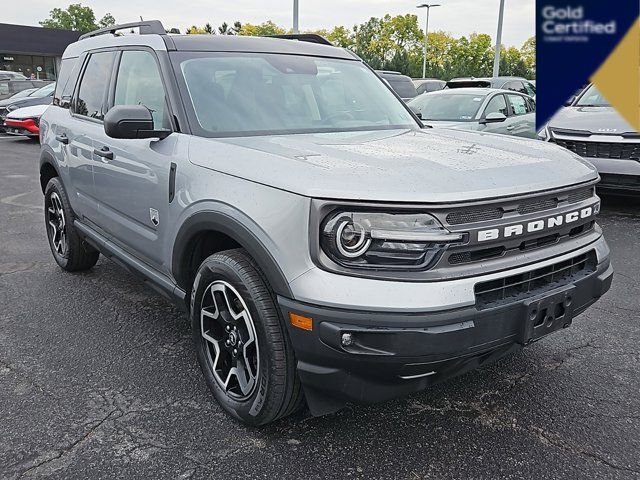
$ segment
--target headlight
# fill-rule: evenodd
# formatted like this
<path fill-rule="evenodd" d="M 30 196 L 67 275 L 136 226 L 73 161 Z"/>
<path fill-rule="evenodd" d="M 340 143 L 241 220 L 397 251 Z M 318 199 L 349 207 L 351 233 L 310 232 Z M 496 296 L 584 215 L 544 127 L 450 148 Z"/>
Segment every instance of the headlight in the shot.
<path fill-rule="evenodd" d="M 339 211 L 331 214 L 322 222 L 320 244 L 325 254 L 335 262 L 345 267 L 371 269 L 408 269 L 417 270 L 429 268 L 449 244 L 462 241 L 464 235 L 450 232 L 441 226 L 437 219 L 430 215 L 422 213 L 396 213 Z"/>

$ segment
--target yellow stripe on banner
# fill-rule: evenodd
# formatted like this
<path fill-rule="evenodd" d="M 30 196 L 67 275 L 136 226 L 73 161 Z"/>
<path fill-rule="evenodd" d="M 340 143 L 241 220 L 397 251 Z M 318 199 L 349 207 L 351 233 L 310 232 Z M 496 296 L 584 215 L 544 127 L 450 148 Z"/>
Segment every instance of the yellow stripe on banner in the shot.
<path fill-rule="evenodd" d="M 603 95 L 611 104 L 630 124 L 636 131 L 640 131 L 640 19 L 638 19 L 612 53 L 591 78 Z"/>

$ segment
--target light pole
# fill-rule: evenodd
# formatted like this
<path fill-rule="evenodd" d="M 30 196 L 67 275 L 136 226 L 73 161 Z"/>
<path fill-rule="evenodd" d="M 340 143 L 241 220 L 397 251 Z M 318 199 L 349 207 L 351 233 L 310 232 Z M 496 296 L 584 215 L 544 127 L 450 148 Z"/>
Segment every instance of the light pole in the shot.
<path fill-rule="evenodd" d="M 493 77 L 497 77 L 499 74 L 500 61 L 501 51 L 501 43 L 503 23 L 504 14 L 505 0 L 500 0 L 500 6 L 498 22 L 498 27 L 496 41 L 496 45 L 494 62 L 493 71 Z"/>
<path fill-rule="evenodd" d="M 298 4 L 298 0 L 293 0 L 293 33 L 298 35 L 299 31 L 299 15 Z"/>
<path fill-rule="evenodd" d="M 421 4 L 416 7 L 419 8 L 426 8 L 425 36 L 424 47 L 423 69 L 423 73 L 422 78 L 426 78 L 426 66 L 427 58 L 428 36 L 428 30 L 429 18 L 430 8 L 440 6 L 440 4 Z"/>

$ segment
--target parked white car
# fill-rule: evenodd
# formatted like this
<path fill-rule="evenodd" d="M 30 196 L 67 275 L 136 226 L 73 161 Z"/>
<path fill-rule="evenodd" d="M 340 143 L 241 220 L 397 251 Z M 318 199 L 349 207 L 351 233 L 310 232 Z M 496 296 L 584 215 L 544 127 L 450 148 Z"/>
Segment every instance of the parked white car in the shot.
<path fill-rule="evenodd" d="M 535 124 L 535 101 L 530 97 L 517 92 L 502 89 L 480 88 L 457 88 L 437 91 L 423 94 L 408 101 L 409 107 L 418 114 L 426 125 L 436 128 L 451 128 L 532 138 L 536 137 Z"/>
<path fill-rule="evenodd" d="M 26 136 L 34 138 L 39 137 L 39 126 L 40 118 L 49 106 L 50 105 L 36 105 L 17 109 L 7 114 L 4 122 L 4 126 L 6 133 L 11 135 Z"/>

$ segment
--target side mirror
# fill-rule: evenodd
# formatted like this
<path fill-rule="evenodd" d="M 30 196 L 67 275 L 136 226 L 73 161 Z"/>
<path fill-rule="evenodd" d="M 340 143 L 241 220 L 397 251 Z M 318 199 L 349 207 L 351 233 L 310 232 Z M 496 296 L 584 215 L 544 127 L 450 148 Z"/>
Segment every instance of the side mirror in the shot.
<path fill-rule="evenodd" d="M 114 107 L 108 111 L 104 118 L 104 128 L 106 135 L 112 138 L 127 139 L 137 139 L 156 138 L 163 139 L 172 133 L 170 130 L 154 130 L 154 124 L 152 115 L 148 108 L 142 105 L 121 105 Z"/>
<path fill-rule="evenodd" d="M 412 105 L 408 105 L 410 109 L 418 118 L 422 120 L 422 115 L 418 108 Z"/>
<path fill-rule="evenodd" d="M 500 123 L 505 121 L 507 118 L 503 113 L 497 112 L 493 112 L 488 114 L 485 118 L 480 121 L 480 125 L 481 124 Z"/>

